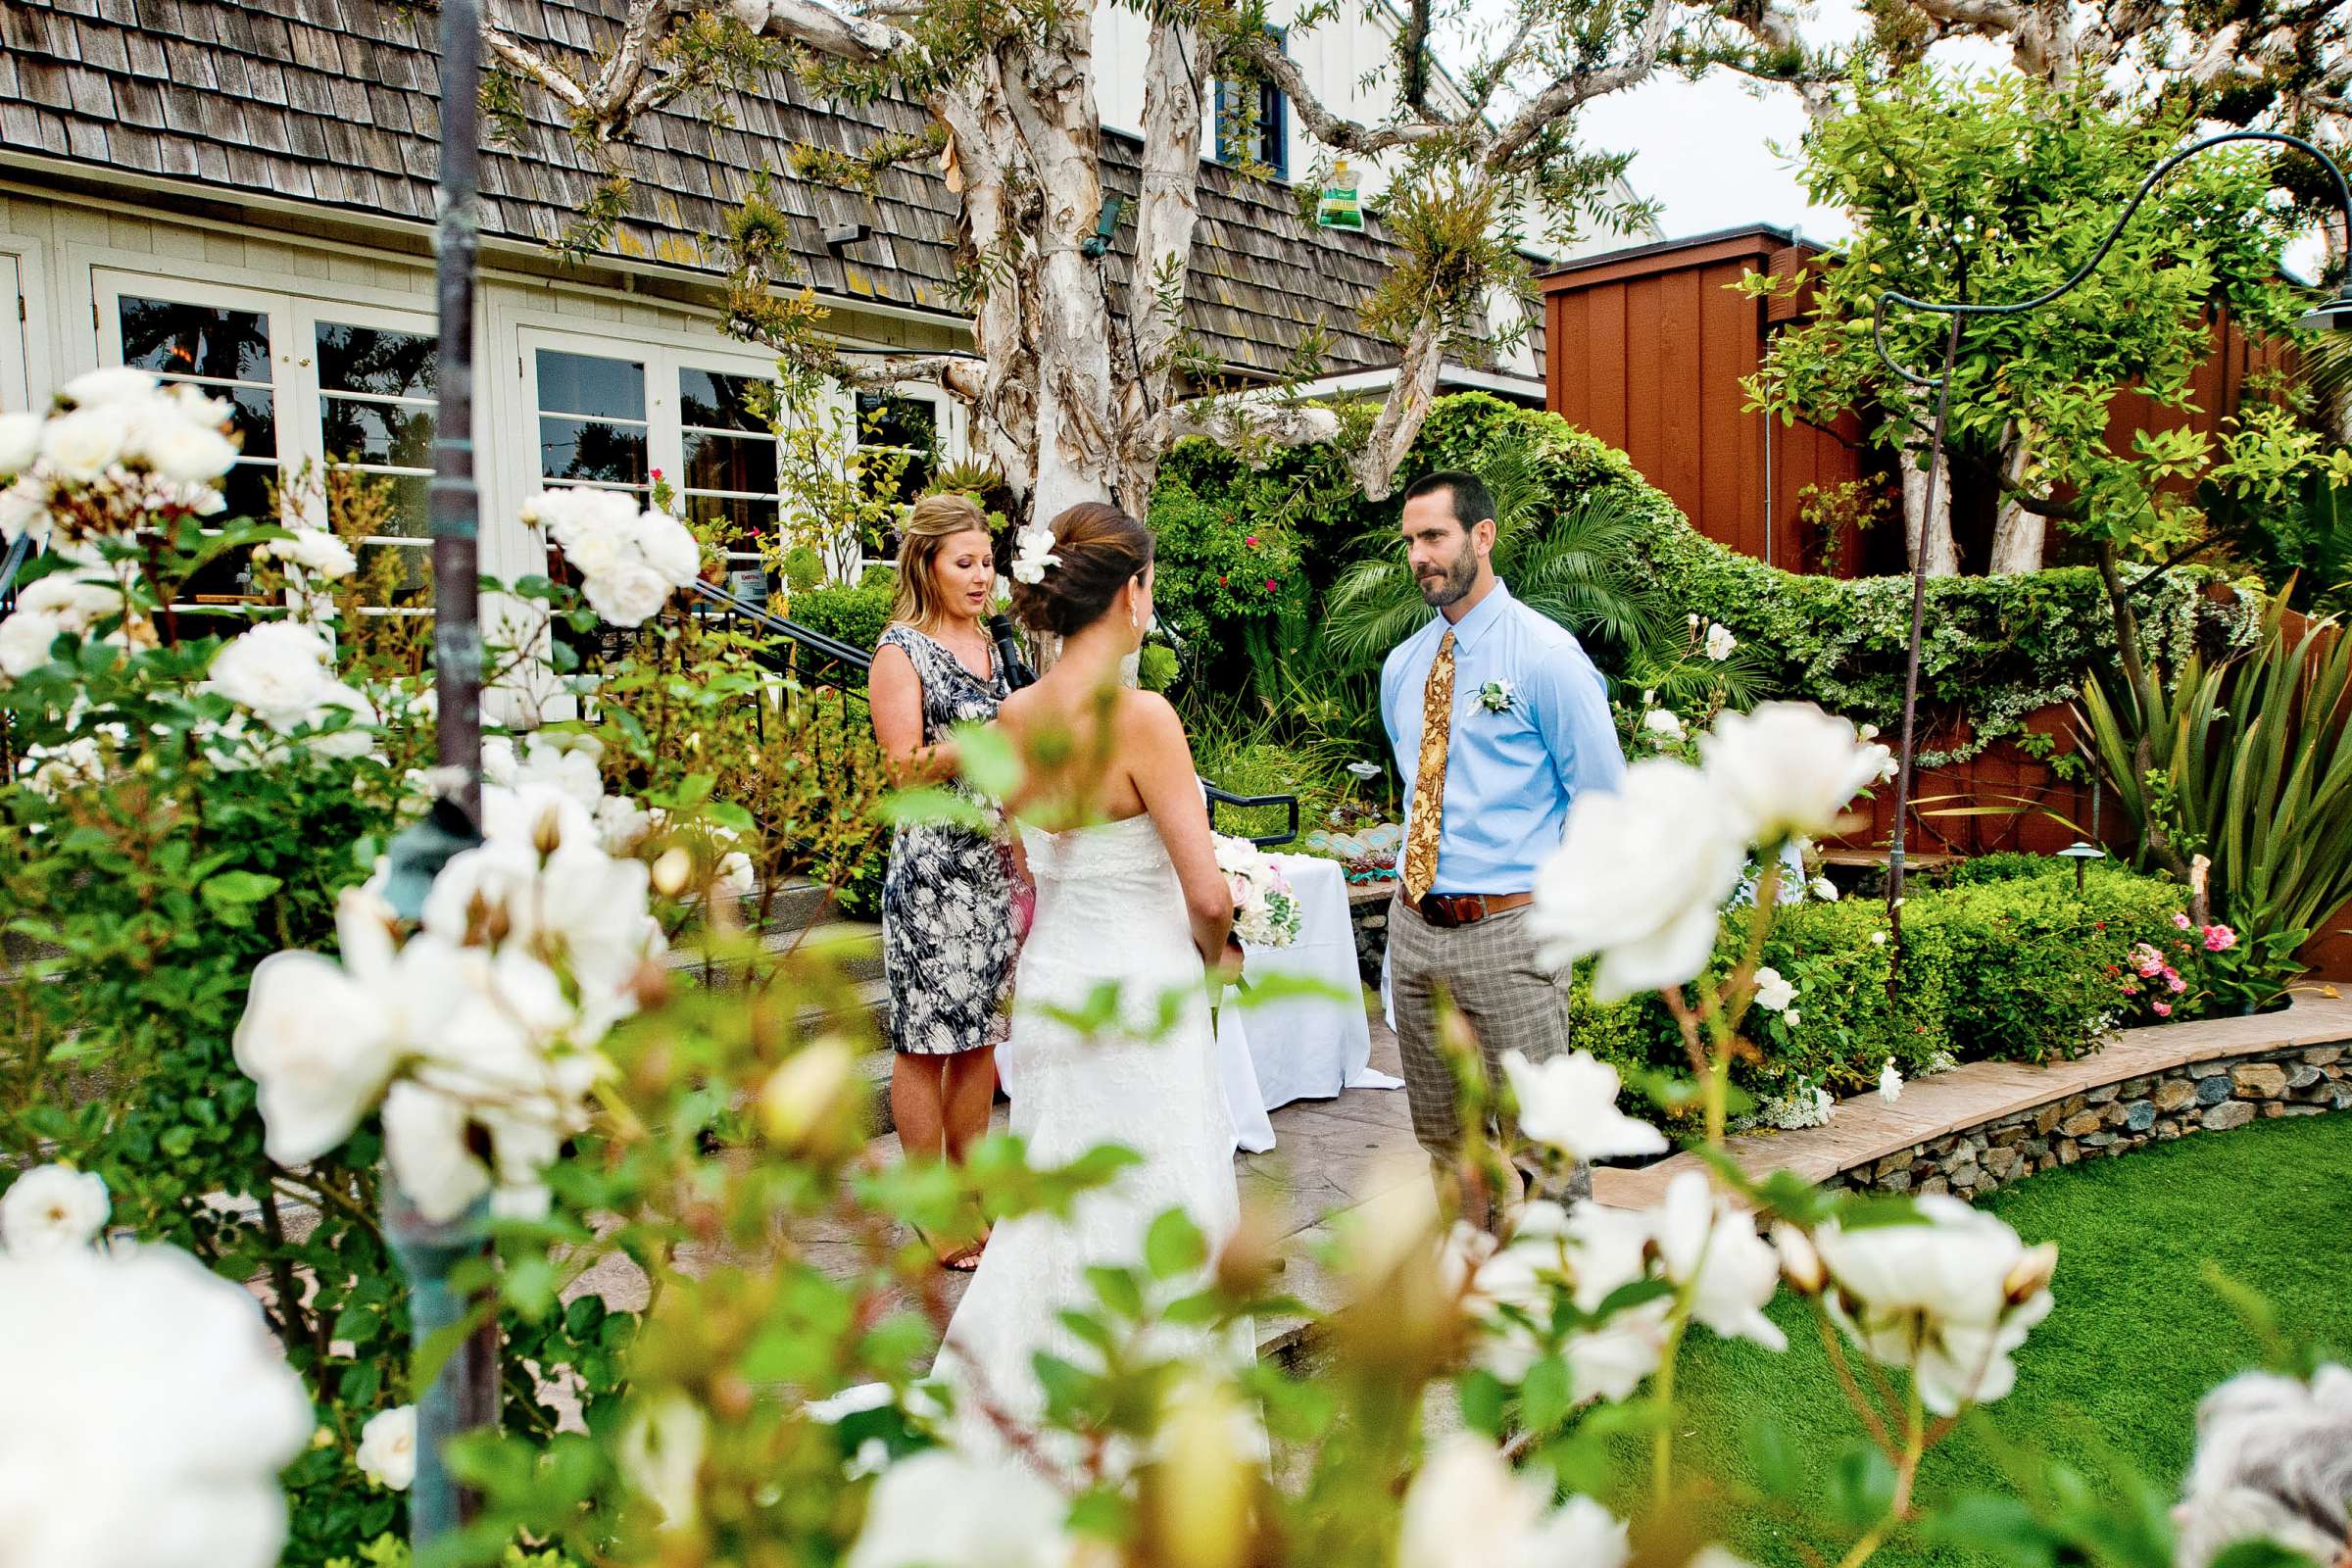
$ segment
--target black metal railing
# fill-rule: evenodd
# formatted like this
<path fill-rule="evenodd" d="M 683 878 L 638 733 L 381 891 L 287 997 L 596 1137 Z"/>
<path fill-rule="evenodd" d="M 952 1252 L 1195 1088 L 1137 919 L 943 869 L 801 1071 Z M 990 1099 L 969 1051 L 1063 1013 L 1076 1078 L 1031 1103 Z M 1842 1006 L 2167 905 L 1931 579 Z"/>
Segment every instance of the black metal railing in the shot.
<path fill-rule="evenodd" d="M 841 678 L 843 692 L 864 703 L 863 683 L 870 672 L 871 653 L 769 611 L 716 585 L 699 581 L 690 586 L 691 613 L 713 614 L 741 623 L 763 638 L 790 644 Z M 1300 807 L 1296 795 L 1240 795 L 1212 784 L 1204 784 L 1213 830 L 1220 806 L 1230 809 L 1285 809 L 1288 823 L 1280 833 L 1251 836 L 1251 842 L 1263 848 L 1295 842 L 1300 826 Z M 761 658 L 763 665 L 805 680 L 811 673 L 793 657 L 776 652 Z"/>

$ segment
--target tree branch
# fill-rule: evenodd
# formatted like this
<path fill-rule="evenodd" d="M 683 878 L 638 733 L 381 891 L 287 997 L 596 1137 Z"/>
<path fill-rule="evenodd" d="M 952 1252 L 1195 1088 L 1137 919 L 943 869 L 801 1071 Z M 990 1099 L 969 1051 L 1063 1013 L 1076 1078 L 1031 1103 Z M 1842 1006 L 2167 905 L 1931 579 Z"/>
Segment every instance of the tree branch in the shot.
<path fill-rule="evenodd" d="M 725 0 L 726 9 L 754 33 L 779 36 L 834 58 L 871 65 L 903 52 L 913 52 L 917 46 L 907 34 L 885 24 L 865 18 L 847 15 L 815 0 Z M 714 0 L 696 0 L 697 4 L 715 9 Z"/>
<path fill-rule="evenodd" d="M 1395 147 L 1413 145 L 1444 135 L 1452 127 L 1432 120 L 1373 127 L 1336 116 L 1318 98 L 1294 62 L 1281 52 L 1269 36 L 1254 34 L 1237 41 L 1233 49 L 1272 79 L 1290 101 L 1312 137 L 1337 151 L 1368 155 Z"/>
<path fill-rule="evenodd" d="M 1165 413 L 1164 427 L 1169 442 L 1199 435 L 1227 446 L 1238 447 L 1259 444 L 1282 447 L 1312 445 L 1335 440 L 1342 429 L 1337 413 L 1329 409 L 1265 393 L 1246 392 L 1219 397 L 1200 398 L 1179 403 Z"/>
<path fill-rule="evenodd" d="M 1489 145 L 1481 161 L 1489 171 L 1501 169 L 1540 134 L 1589 101 L 1629 87 L 1652 74 L 1667 37 L 1674 11 L 1671 6 L 1657 2 L 1648 12 L 1632 55 L 1617 64 L 1597 70 L 1576 70 L 1556 79 L 1525 107 Z"/>
<path fill-rule="evenodd" d="M 543 56 L 524 45 L 504 30 L 484 21 L 481 31 L 483 45 L 500 64 L 515 74 L 535 82 L 575 112 L 588 112 L 591 107 L 587 90 L 571 76 Z"/>

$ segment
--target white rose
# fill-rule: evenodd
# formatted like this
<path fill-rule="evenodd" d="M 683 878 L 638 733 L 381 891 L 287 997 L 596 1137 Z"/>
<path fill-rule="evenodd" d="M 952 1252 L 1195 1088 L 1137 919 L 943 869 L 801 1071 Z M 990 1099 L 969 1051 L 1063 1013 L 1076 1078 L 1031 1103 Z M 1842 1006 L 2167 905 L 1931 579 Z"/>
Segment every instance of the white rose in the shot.
<path fill-rule="evenodd" d="M 368 1480 L 391 1491 L 406 1491 L 413 1485 L 416 1461 L 416 1411 L 413 1403 L 379 1410 L 364 1425 L 355 1457 L 359 1467 Z"/>
<path fill-rule="evenodd" d="M 387 1163 L 395 1180 L 424 1218 L 444 1224 L 461 1216 L 494 1186 L 494 1172 L 470 1148 L 467 1131 L 472 1118 L 463 1101 L 410 1080 L 394 1084 L 384 1098 L 381 1116 Z"/>
<path fill-rule="evenodd" d="M 1645 731 L 1668 742 L 1679 742 L 1685 739 L 1686 731 L 1682 721 L 1670 709 L 1650 709 L 1643 715 L 1642 726 Z"/>
<path fill-rule="evenodd" d="M 514 783 L 538 783 L 564 792 L 593 812 L 605 797 L 598 749 L 561 746 L 551 737 L 536 734 L 526 740 L 522 759 L 514 771 Z"/>
<path fill-rule="evenodd" d="M 368 756 L 375 750 L 377 740 L 372 730 L 379 720 L 374 707 L 364 694 L 347 684 L 336 682 L 325 685 L 318 694 L 315 709 L 300 721 L 308 726 L 324 727 L 339 710 L 351 716 L 343 727 L 309 737 L 307 744 L 316 754 L 347 760 Z"/>
<path fill-rule="evenodd" d="M 1754 975 L 1754 1004 L 1770 1011 L 1786 1012 L 1794 1002 L 1796 994 L 1795 986 L 1772 966 L 1759 966 Z"/>
<path fill-rule="evenodd" d="M 208 687 L 250 710 L 281 731 L 309 718 L 334 683 L 328 673 L 331 655 L 324 637 L 314 628 L 286 620 L 257 624 L 229 641 L 216 655 L 209 671 Z"/>
<path fill-rule="evenodd" d="M 1624 1400 L 1663 1363 L 1668 1328 L 1669 1302 L 1658 1300 L 1613 1315 L 1597 1329 L 1572 1336 L 1563 1349 L 1571 1371 L 1574 1396 L 1579 1400 Z"/>
<path fill-rule="evenodd" d="M 1834 1321 L 1868 1354 L 1886 1365 L 1911 1367 L 1925 1407 L 1938 1415 L 1952 1415 L 1965 1405 L 1997 1400 L 2015 1386 L 2015 1366 L 2008 1357 L 2052 1306 L 2047 1282 L 2055 1263 L 2055 1247 L 2027 1248 L 2004 1222 L 1946 1195 L 1926 1195 L 1913 1200 L 1922 1223 L 1877 1225 L 1846 1231 L 1833 1223 L 1817 1228 L 1812 1239 L 1831 1282 L 1825 1298 Z"/>
<path fill-rule="evenodd" d="M 636 800 L 617 796 L 603 796 L 597 803 L 594 813 L 596 829 L 603 847 L 609 855 L 628 856 L 644 841 L 651 827 L 651 815 Z"/>
<path fill-rule="evenodd" d="M 25 473 L 0 492 L 0 538 L 13 544 L 18 537 L 30 533 L 37 548 L 49 545 L 53 521 L 51 514 L 52 488 L 46 480 Z"/>
<path fill-rule="evenodd" d="M 1458 1433 L 1438 1446 L 1406 1491 L 1399 1527 L 1396 1568 L 1539 1568 L 1543 1565 L 1572 1564 L 1579 1568 L 1622 1568 L 1631 1556 L 1626 1526 L 1590 1498 L 1575 1495 L 1553 1509 L 1548 1471 L 1530 1476 L 1514 1472 L 1486 1439 Z"/>
<path fill-rule="evenodd" d="M 717 862 L 715 881 L 717 892 L 742 900 L 750 898 L 757 889 L 757 872 L 751 857 L 745 852 L 737 851 L 724 854 Z"/>
<path fill-rule="evenodd" d="M 1067 1509 L 1064 1500 L 1036 1473 L 1017 1464 L 985 1462 L 943 1447 L 915 1453 L 885 1470 L 869 1494 L 862 1529 L 846 1559 L 845 1568 L 1061 1568 L 1072 1561 L 1072 1547 L 1062 1528 Z"/>
<path fill-rule="evenodd" d="M 96 482 L 122 459 L 133 423 L 130 411 L 122 404 L 98 404 L 50 418 L 42 430 L 42 456 L 67 480 L 83 483 Z"/>
<path fill-rule="evenodd" d="M 1708 660 L 1719 662 L 1726 661 L 1739 646 L 1737 640 L 1728 628 L 1719 623 L 1711 623 L 1708 627 L 1704 642 L 1704 653 Z"/>
<path fill-rule="evenodd" d="M 1708 1177 L 1699 1171 L 1685 1171 L 1672 1180 L 1665 1198 L 1650 1217 L 1665 1276 L 1678 1286 L 1692 1285 L 1692 1316 L 1725 1337 L 1743 1337 L 1776 1351 L 1786 1348 L 1786 1335 L 1761 1311 L 1777 1293 L 1781 1264 L 1773 1247 L 1758 1234 L 1753 1217 L 1714 1191 Z"/>
<path fill-rule="evenodd" d="M 659 612 L 671 595 L 671 585 L 650 566 L 625 564 L 587 578 L 582 589 L 587 602 L 606 622 L 622 627 L 639 626 Z"/>
<path fill-rule="evenodd" d="M 112 367 L 86 372 L 67 382 L 62 390 L 65 398 L 81 407 L 144 400 L 159 393 L 160 378 L 152 372 L 130 367 Z"/>
<path fill-rule="evenodd" d="M 1572 807 L 1561 849 L 1541 868 L 1530 923 L 1543 961 L 1556 968 L 1592 953 L 1601 955 L 1592 987 L 1596 1001 L 1612 1003 L 1645 990 L 1681 984 L 1699 972 L 1714 949 L 1722 906 L 1739 881 L 1744 858 L 1733 809 L 1707 775 L 1674 760 L 1651 758 L 1632 764 L 1620 791 L 1580 794 Z"/>
<path fill-rule="evenodd" d="M 238 448 L 220 430 L 173 414 L 168 416 L 143 419 L 136 433 L 135 448 L 154 473 L 173 483 L 196 484 L 217 479 L 234 465 Z"/>
<path fill-rule="evenodd" d="M 111 1210 L 105 1183 L 96 1175 L 52 1162 L 24 1172 L 0 1198 L 0 1241 L 10 1254 L 24 1256 L 48 1248 L 85 1248 L 99 1235 Z"/>
<path fill-rule="evenodd" d="M 135 1565 L 139 1568 L 274 1568 L 285 1535 L 285 1510 L 276 1476 L 308 1444 L 315 1426 L 309 1401 L 247 1291 L 169 1247 L 120 1247 L 101 1251 L 66 1248 L 0 1256 L 0 1388 L 6 1391 L 7 1419 L 0 1422 L 0 1559 L 20 1565 Z"/>
<path fill-rule="evenodd" d="M 625 564 L 639 564 L 626 538 L 610 530 L 578 532 L 571 544 L 564 548 L 564 559 L 587 580 L 594 580 Z"/>
<path fill-rule="evenodd" d="M 1791 835 L 1819 835 L 1831 831 L 1855 794 L 1877 778 L 1887 758 L 1885 747 L 1859 741 L 1851 721 L 1831 715 L 1809 703 L 1772 702 L 1745 714 L 1726 712 L 1699 742 L 1706 774 L 1738 814 L 1737 830 L 1751 844 L 1770 844 Z"/>
<path fill-rule="evenodd" d="M 98 619 L 124 612 L 122 591 L 110 583 L 85 581 L 70 571 L 53 572 L 24 587 L 19 595 L 16 613 L 51 616 L 67 631 L 84 632 Z"/>
<path fill-rule="evenodd" d="M 295 1166 L 319 1157 L 345 1141 L 374 1102 L 396 1064 L 396 1042 L 367 987 L 330 959 L 306 952 L 280 952 L 265 958 L 254 968 L 247 1005 L 232 1039 L 236 1064 L 258 1083 L 269 1156 L 280 1165 Z"/>
<path fill-rule="evenodd" d="M 1890 1055 L 1886 1060 L 1878 1080 L 1877 1089 L 1882 1102 L 1891 1104 L 1899 1100 L 1905 1083 Z"/>
<path fill-rule="evenodd" d="M 1618 1072 L 1583 1050 L 1536 1064 L 1516 1050 L 1505 1054 L 1502 1065 L 1519 1107 L 1518 1126 L 1527 1137 L 1560 1150 L 1579 1161 L 1665 1152 L 1666 1140 L 1654 1126 L 1619 1111 L 1614 1102 L 1621 1086 Z"/>
<path fill-rule="evenodd" d="M 1809 890 L 1815 898 L 1823 902 L 1837 902 L 1841 896 L 1840 891 L 1833 881 L 1825 875 L 1815 877 L 1809 885 Z"/>
<path fill-rule="evenodd" d="M 638 518 L 634 534 L 635 545 L 645 563 L 672 586 L 683 587 L 698 579 L 702 565 L 701 549 L 691 532 L 676 518 L 656 511 L 647 511 Z"/>
<path fill-rule="evenodd" d="M 67 630 L 56 616 L 27 610 L 21 610 L 0 621 L 0 671 L 13 678 L 20 677 L 50 662 L 52 645 Z"/>
<path fill-rule="evenodd" d="M 357 568 L 356 555 L 339 537 L 324 529 L 301 527 L 293 529 L 291 539 L 274 542 L 274 552 L 288 561 L 322 579 L 335 580 L 350 576 Z"/>
<path fill-rule="evenodd" d="M 0 475 L 13 475 L 31 466 L 39 452 L 42 422 L 39 416 L 29 412 L 0 414 Z"/>
<path fill-rule="evenodd" d="M 636 1491 L 662 1509 L 664 1528 L 679 1528 L 692 1524 L 699 1513 L 698 1481 L 706 1446 L 708 1423 L 701 1406 L 685 1394 L 673 1391 L 643 1406 L 620 1435 L 615 1456 L 618 1469 Z"/>
<path fill-rule="evenodd" d="M 1793 1006 L 1783 1012 L 1783 1019 L 1786 1026 L 1790 1029 L 1795 1029 L 1801 1025 L 1801 1011 Z"/>

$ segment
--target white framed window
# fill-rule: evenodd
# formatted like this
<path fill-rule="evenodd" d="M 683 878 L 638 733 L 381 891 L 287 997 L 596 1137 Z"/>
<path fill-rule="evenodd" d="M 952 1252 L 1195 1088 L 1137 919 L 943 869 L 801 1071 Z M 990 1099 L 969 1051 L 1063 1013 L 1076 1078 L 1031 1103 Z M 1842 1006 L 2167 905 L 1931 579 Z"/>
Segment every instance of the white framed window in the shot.
<path fill-rule="evenodd" d="M 297 476 L 343 467 L 389 480 L 387 511 L 358 549 L 368 565 L 387 550 L 402 558 L 386 612 L 430 612 L 416 602 L 429 586 L 429 523 L 426 501 L 436 411 L 434 327 L 430 317 L 271 292 L 100 269 L 92 272 L 101 363 L 146 368 L 170 381 L 195 384 L 229 405 L 242 449 L 222 487 L 229 516 L 270 516 L 273 490 L 280 518 L 323 527 L 327 521 L 323 481 L 292 483 Z M 245 562 L 223 559 L 190 586 L 192 606 L 232 611 L 255 604 Z"/>
<path fill-rule="evenodd" d="M 708 349 L 629 342 L 526 326 L 519 331 L 520 359 L 536 436 L 536 484 L 571 484 L 622 490 L 649 498 L 656 474 L 671 484 L 680 511 L 696 524 L 724 523 L 722 541 L 737 591 L 758 600 L 765 593 L 760 545 L 773 539 L 780 522 L 778 451 L 770 420 L 773 361 L 712 345 Z"/>

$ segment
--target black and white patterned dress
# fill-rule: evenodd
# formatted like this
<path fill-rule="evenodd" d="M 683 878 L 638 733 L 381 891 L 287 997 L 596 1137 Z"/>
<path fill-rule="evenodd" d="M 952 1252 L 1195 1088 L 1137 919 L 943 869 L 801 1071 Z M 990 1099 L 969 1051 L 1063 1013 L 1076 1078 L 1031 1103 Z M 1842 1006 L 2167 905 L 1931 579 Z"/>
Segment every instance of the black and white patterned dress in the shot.
<path fill-rule="evenodd" d="M 997 1045 L 1006 1037 L 1015 945 L 1012 923 L 1010 856 L 1006 841 L 942 825 L 909 825 L 896 829 L 883 895 L 884 957 L 891 995 L 891 1044 L 897 1052 L 943 1055 Z M 992 674 L 985 680 L 974 674 L 946 646 L 906 624 L 893 624 L 884 634 L 881 645 L 901 648 L 912 663 L 922 689 L 922 745 L 938 744 L 955 724 L 990 721 L 1008 693 L 992 652 Z M 948 787 L 969 796 L 958 780 Z"/>

